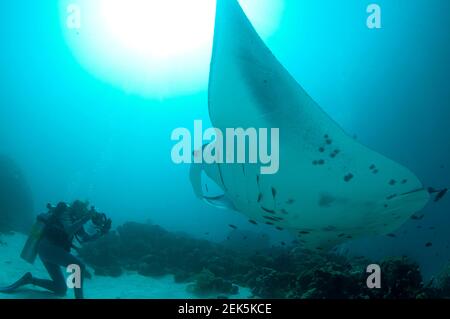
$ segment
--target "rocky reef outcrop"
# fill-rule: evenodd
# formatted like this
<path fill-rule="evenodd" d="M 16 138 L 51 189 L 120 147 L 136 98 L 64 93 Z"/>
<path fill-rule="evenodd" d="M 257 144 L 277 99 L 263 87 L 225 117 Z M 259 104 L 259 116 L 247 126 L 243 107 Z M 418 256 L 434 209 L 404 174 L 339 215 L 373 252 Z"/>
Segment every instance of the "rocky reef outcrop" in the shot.
<path fill-rule="evenodd" d="M 13 231 L 24 232 L 28 232 L 34 219 L 33 214 L 33 203 L 30 189 L 22 172 L 13 160 L 5 156 L 0 155 L 0 232 L 8 232 Z"/>
<path fill-rule="evenodd" d="M 366 267 L 375 262 L 366 259 L 300 249 L 294 243 L 283 246 L 266 248 L 253 253 L 231 250 L 224 245 L 193 238 L 185 234 L 169 232 L 156 225 L 127 223 L 99 241 L 88 244 L 81 249 L 80 255 L 99 275 L 116 276 L 125 270 L 134 270 L 145 276 L 155 277 L 170 274 L 175 275 L 175 281 L 189 283 L 189 289 L 200 296 L 213 294 L 222 295 L 232 295 L 238 292 L 238 286 L 250 287 L 255 298 L 326 299 L 401 299 L 434 298 L 442 296 L 444 289 L 424 282 L 417 264 L 404 257 L 394 257 L 379 261 L 382 271 L 382 289 L 369 289 L 366 284 L 367 276 Z M 442 282 L 448 294 L 450 290 L 450 277 L 445 277 Z"/>

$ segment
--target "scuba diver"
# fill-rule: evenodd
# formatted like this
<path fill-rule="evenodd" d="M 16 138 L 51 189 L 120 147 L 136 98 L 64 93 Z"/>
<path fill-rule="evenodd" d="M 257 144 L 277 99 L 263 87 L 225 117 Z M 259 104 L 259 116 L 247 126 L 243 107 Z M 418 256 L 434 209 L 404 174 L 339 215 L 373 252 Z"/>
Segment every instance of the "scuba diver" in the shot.
<path fill-rule="evenodd" d="M 83 299 L 83 282 L 84 278 L 91 278 L 83 262 L 71 253 L 71 248 L 78 249 L 72 242 L 75 238 L 80 244 L 95 240 L 108 233 L 111 227 L 111 219 L 107 218 L 105 214 L 99 213 L 92 207 L 88 210 L 88 204 L 80 201 L 76 201 L 70 206 L 61 201 L 55 208 L 48 203 L 48 213 L 39 215 L 22 252 L 21 257 L 32 264 L 38 254 L 51 279 L 52 280 L 35 278 L 31 273 L 27 273 L 15 283 L 8 287 L 0 288 L 0 292 L 10 293 L 25 285 L 29 284 L 43 288 L 52 292 L 59 296 L 64 296 L 67 291 L 67 285 L 61 267 L 67 268 L 70 265 L 78 265 L 80 270 L 81 276 L 80 280 L 81 284 L 79 288 L 75 287 L 74 292 L 76 299 Z M 85 226 L 90 221 L 96 231 L 91 235 L 86 231 Z"/>

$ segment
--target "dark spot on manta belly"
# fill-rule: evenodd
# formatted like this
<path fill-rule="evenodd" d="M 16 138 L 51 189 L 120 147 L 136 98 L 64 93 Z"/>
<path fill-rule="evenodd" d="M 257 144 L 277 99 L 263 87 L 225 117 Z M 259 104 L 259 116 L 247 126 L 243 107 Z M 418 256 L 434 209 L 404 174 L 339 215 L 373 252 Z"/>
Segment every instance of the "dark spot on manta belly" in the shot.
<path fill-rule="evenodd" d="M 393 179 L 389 181 L 389 185 L 393 186 L 396 185 L 397 181 L 396 183 L 396 180 Z"/>
<path fill-rule="evenodd" d="M 351 173 L 347 174 L 344 178 L 345 183 L 346 182 L 350 182 L 354 177 L 355 176 Z"/>

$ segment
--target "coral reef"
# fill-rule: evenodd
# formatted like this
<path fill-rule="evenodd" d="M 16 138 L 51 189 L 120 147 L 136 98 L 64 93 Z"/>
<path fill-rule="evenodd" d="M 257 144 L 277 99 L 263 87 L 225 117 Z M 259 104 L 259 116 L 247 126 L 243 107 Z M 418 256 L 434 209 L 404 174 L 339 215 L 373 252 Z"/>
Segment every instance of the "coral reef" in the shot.
<path fill-rule="evenodd" d="M 238 294 L 239 290 L 238 286 L 234 285 L 229 281 L 217 276 L 210 271 L 205 269 L 194 277 L 195 283 L 187 287 L 191 290 L 191 291 L 199 295 L 206 294 L 213 294 L 215 293 L 220 294 L 224 294 L 233 295 Z"/>
<path fill-rule="evenodd" d="M 94 268 L 96 275 L 119 276 L 123 270 L 136 271 L 145 276 L 160 276 L 173 273 L 176 282 L 190 283 L 189 289 L 200 296 L 211 294 L 217 294 L 224 297 L 238 293 L 238 286 L 250 287 L 254 296 L 258 298 L 331 299 L 402 299 L 435 298 L 443 295 L 442 291 L 450 292 L 450 270 L 442 281 L 442 288 L 424 284 L 418 265 L 404 257 L 389 258 L 379 263 L 382 269 L 382 289 L 369 289 L 366 284 L 367 276 L 366 267 L 373 262 L 363 258 L 343 256 L 332 253 L 323 253 L 301 249 L 292 244 L 280 247 L 267 247 L 252 253 L 244 250 L 238 251 L 230 249 L 224 245 L 197 239 L 181 233 L 171 233 L 156 225 L 132 223 L 126 223 L 102 239 L 84 246 L 80 251 L 81 257 Z"/>
<path fill-rule="evenodd" d="M 450 298 L 450 264 L 447 264 L 438 276 L 436 282 L 436 286 L 439 290 L 442 297 L 448 299 Z"/>
<path fill-rule="evenodd" d="M 12 231 L 28 232 L 34 219 L 33 214 L 33 204 L 30 190 L 23 174 L 17 165 L 9 158 L 0 155 L 0 233 Z"/>

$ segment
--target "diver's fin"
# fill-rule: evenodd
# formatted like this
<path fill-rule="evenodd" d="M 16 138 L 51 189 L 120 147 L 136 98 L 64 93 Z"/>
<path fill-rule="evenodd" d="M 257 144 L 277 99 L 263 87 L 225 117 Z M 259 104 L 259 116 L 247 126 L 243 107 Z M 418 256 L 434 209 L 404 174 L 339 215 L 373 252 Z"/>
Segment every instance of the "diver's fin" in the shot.
<path fill-rule="evenodd" d="M 0 287 L 0 293 L 11 293 L 18 289 L 19 288 L 25 285 L 33 283 L 32 282 L 32 274 L 29 272 L 28 272 L 17 281 L 11 285 L 6 287 Z"/>

